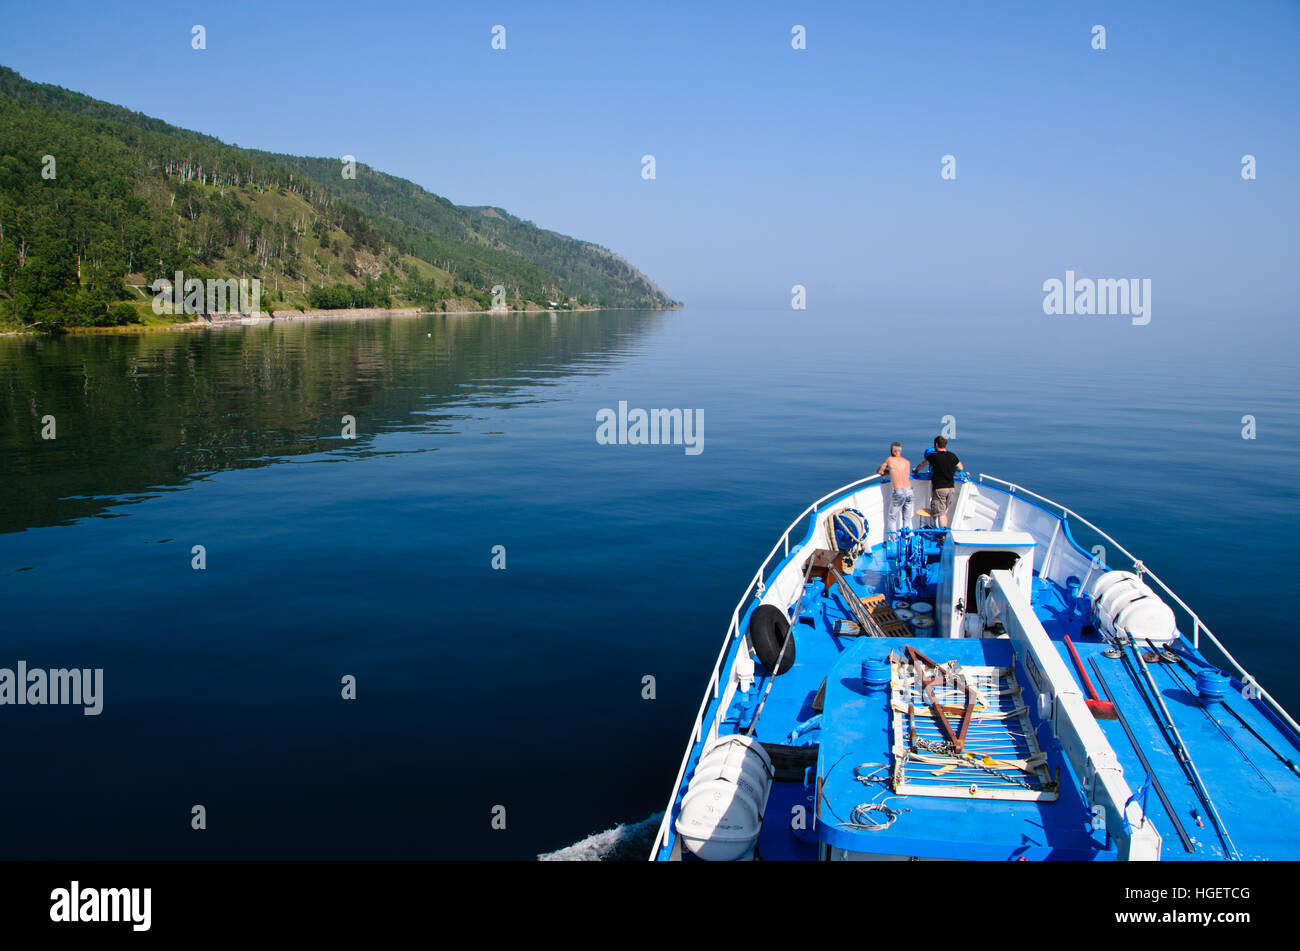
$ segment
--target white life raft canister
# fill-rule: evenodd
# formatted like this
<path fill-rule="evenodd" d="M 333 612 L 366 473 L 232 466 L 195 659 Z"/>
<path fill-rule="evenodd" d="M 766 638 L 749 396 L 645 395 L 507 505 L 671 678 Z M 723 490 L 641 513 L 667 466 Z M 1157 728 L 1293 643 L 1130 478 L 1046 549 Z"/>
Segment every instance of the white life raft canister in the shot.
<path fill-rule="evenodd" d="M 731 735 L 716 738 L 705 746 L 683 801 L 675 826 L 685 846 L 698 857 L 710 861 L 732 861 L 751 857 L 758 839 L 774 773 L 770 757 L 758 741 L 749 736 Z"/>
<path fill-rule="evenodd" d="M 1174 612 L 1137 574 L 1126 571 L 1110 571 L 1100 575 L 1089 584 L 1087 592 L 1092 599 L 1094 621 L 1099 630 L 1107 635 L 1116 636 L 1126 633 L 1138 641 L 1148 641 L 1157 646 L 1170 643 L 1179 636 Z"/>

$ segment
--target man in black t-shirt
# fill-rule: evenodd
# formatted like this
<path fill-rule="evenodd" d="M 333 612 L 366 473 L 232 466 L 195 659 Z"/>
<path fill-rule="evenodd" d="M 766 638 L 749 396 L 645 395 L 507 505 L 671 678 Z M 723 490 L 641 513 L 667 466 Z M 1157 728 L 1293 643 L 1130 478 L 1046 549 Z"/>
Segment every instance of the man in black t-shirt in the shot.
<path fill-rule="evenodd" d="M 915 476 L 923 466 L 929 465 L 931 473 L 931 497 L 930 510 L 938 526 L 944 528 L 948 527 L 948 510 L 956 493 L 954 477 L 957 471 L 964 471 L 964 467 L 956 455 L 946 449 L 947 439 L 941 435 L 934 439 L 934 451 L 927 454 L 925 459 L 912 470 Z"/>

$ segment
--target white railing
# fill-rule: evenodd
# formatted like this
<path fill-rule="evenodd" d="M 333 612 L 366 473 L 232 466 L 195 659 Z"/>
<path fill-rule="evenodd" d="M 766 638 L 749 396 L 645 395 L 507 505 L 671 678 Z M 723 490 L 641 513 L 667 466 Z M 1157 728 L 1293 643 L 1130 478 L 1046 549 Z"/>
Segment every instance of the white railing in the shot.
<path fill-rule="evenodd" d="M 1287 712 L 1229 652 L 1193 610 L 1137 558 L 1105 532 L 1089 521 L 1061 504 L 1010 482 L 981 473 L 978 478 L 979 484 L 984 484 L 986 480 L 1006 486 L 1006 490 L 993 488 L 1010 496 L 1027 495 L 1059 510 L 1063 521 L 1073 518 L 1090 529 L 1111 544 L 1136 566 L 1142 565 L 1142 579 L 1152 581 L 1169 597 L 1181 607 L 1192 622 L 1193 630 L 1192 634 L 1193 646 L 1199 650 L 1200 634 L 1204 634 L 1240 676 L 1241 682 L 1266 702 L 1268 706 L 1296 732 L 1300 734 L 1300 726 Z"/>
<path fill-rule="evenodd" d="M 779 549 L 783 552 L 782 559 L 790 554 L 790 534 L 824 503 L 882 478 L 876 474 L 845 485 L 825 495 L 810 505 L 791 522 L 757 570 L 733 611 L 730 624 L 692 728 L 691 737 L 672 789 L 672 793 L 650 855 L 650 860 L 654 861 L 665 842 L 671 826 L 673 809 L 693 747 L 702 740 L 704 732 L 704 717 L 710 703 L 720 695 L 722 666 L 733 642 L 740 636 L 739 620 L 747 603 L 762 580 L 769 565 Z M 715 722 L 725 711 L 719 709 Z"/>

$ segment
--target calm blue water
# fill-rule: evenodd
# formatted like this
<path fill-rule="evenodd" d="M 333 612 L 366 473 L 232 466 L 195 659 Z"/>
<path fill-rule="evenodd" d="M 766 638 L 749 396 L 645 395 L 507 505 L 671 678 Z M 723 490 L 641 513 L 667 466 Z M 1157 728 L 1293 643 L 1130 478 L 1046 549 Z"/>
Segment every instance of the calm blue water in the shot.
<path fill-rule="evenodd" d="M 0 341 L 0 666 L 104 667 L 104 713 L 94 718 L 67 707 L 0 706 L 0 753 L 6 766 L 0 858 L 529 858 L 662 809 L 735 600 L 781 529 L 812 499 L 875 468 L 894 438 L 916 459 L 949 413 L 957 419 L 953 447 L 969 468 L 1019 482 L 1086 515 L 1147 561 L 1294 712 L 1300 708 L 1289 619 L 1300 429 L 1290 348 L 1250 336 L 1236 319 L 1189 326 L 1170 314 L 1141 329 L 1110 319 L 687 310 L 681 312 L 426 318 L 280 325 L 195 333 Z M 704 452 L 688 456 L 680 446 L 604 446 L 595 441 L 595 413 L 626 399 L 630 406 L 703 409 Z M 58 439 L 39 439 L 42 415 L 56 415 Z M 190 830 L 193 804 L 206 805 L 208 829 Z M 358 439 L 340 439 L 342 415 L 356 416 Z M 207 570 L 191 570 L 191 546 L 206 546 Z M 357 677 L 357 700 L 342 700 L 340 677 Z M 1257 417 L 1258 439 L 1241 439 L 1244 414 Z M 657 699 L 641 699 L 643 675 L 656 677 Z M 506 546 L 507 569 L 491 569 L 495 545 Z M 493 807 L 506 807 L 506 829 L 492 829 Z"/>

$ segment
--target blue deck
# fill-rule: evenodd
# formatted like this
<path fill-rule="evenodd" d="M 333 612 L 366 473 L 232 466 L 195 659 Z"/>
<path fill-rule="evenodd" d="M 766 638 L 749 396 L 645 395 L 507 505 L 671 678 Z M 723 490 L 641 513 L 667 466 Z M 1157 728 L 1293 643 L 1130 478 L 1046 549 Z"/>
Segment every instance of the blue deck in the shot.
<path fill-rule="evenodd" d="M 859 638 L 837 663 L 828 682 L 818 770 L 823 782 L 820 819 L 822 841 L 853 852 L 952 859 L 1010 860 L 1022 858 L 1087 860 L 1116 858 L 1115 849 L 1107 846 L 1104 833 L 1091 832 L 1088 809 L 1077 783 L 1046 728 L 1037 732 L 1052 771 L 1061 770 L 1059 799 L 1048 802 L 975 800 L 929 796 L 894 796 L 887 785 L 892 743 L 889 689 L 867 690 L 861 676 L 862 664 L 869 659 L 886 658 L 891 650 L 901 652 L 906 644 L 920 644 L 935 662 L 959 661 L 963 666 L 1013 667 L 1014 659 L 1010 643 L 1004 640 L 946 639 L 942 640 L 909 638 Z M 903 811 L 888 829 L 864 832 L 847 826 L 855 805 L 876 801 Z M 854 774 L 871 775 L 886 777 L 883 782 L 863 783 Z"/>
<path fill-rule="evenodd" d="M 816 860 L 822 843 L 856 852 L 883 856 L 1012 860 L 1025 859 L 1114 860 L 1119 853 L 1104 831 L 1093 831 L 1085 794 L 1046 724 L 1039 723 L 1028 679 L 1017 669 L 1040 746 L 1060 784 L 1056 801 L 999 801 L 896 794 L 883 782 L 861 783 L 854 774 L 888 775 L 891 762 L 889 691 L 867 692 L 861 678 L 861 663 L 913 644 L 940 664 L 955 660 L 966 666 L 1014 666 L 1015 660 L 1009 640 L 920 637 L 874 638 L 833 635 L 833 621 L 850 617 L 835 588 L 825 595 L 820 582 L 808 586 L 795 629 L 795 664 L 775 681 L 756 730 L 756 738 L 769 745 L 819 745 L 817 764 L 802 780 L 774 782 L 757 851 L 766 860 Z M 1279 756 L 1300 760 L 1300 741 L 1258 701 L 1245 699 L 1237 682 L 1224 703 L 1278 752 L 1274 753 L 1221 705 L 1207 708 L 1196 698 L 1195 674 L 1209 663 L 1183 637 L 1174 646 L 1190 672 L 1173 662 L 1151 662 L 1149 669 L 1241 859 L 1300 859 L 1300 778 Z M 1164 860 L 1223 860 L 1228 854 L 1132 666 L 1101 654 L 1105 647 L 1062 588 L 1035 575 L 1031 603 L 1038 618 L 1077 680 L 1077 669 L 1063 642 L 1068 633 L 1103 699 L 1109 689 L 1152 768 L 1154 781 L 1145 797 L 1145 813 L 1161 834 Z M 860 558 L 848 582 L 861 597 L 890 591 L 891 567 L 881 546 Z M 1133 790 L 1142 786 L 1147 774 L 1120 721 L 1098 720 Z M 738 694 L 722 718 L 720 732 L 742 732 L 750 725 L 769 677 L 763 667 L 748 694 Z M 856 805 L 875 801 L 900 811 L 889 827 L 871 831 L 847 823 Z M 827 687 L 821 727 L 794 741 L 791 732 L 817 715 L 812 704 L 824 679 Z M 1185 848 L 1170 812 L 1178 818 L 1191 844 Z M 1161 786 L 1172 808 L 1166 809 L 1154 785 Z M 808 814 L 806 830 L 792 816 Z M 814 794 L 819 775 L 824 783 L 820 799 Z"/>
<path fill-rule="evenodd" d="M 1245 699 L 1237 682 L 1222 704 L 1205 706 L 1196 698 L 1196 676 L 1175 663 L 1149 663 L 1148 669 L 1241 859 L 1300 859 L 1300 831 L 1295 817 L 1300 814 L 1300 777 L 1224 708 L 1231 709 L 1282 755 L 1294 761 L 1299 754 L 1289 730 L 1280 730 L 1258 702 Z M 1101 698 L 1107 695 L 1091 664 L 1094 657 L 1103 680 L 1126 719 L 1194 848 L 1186 850 L 1167 811 L 1153 788 L 1146 797 L 1146 812 L 1163 836 L 1162 859 L 1222 860 L 1226 850 L 1163 729 L 1138 679 L 1140 673 L 1122 660 L 1103 657 L 1104 644 L 1097 638 L 1078 635 L 1082 621 L 1063 609 L 1066 597 L 1059 587 L 1035 581 L 1035 612 L 1073 672 L 1077 672 L 1062 640 L 1069 634 Z M 1120 721 L 1098 720 L 1134 789 L 1143 783 L 1146 772 Z M 1212 666 L 1180 637 L 1174 648 L 1194 672 Z"/>

